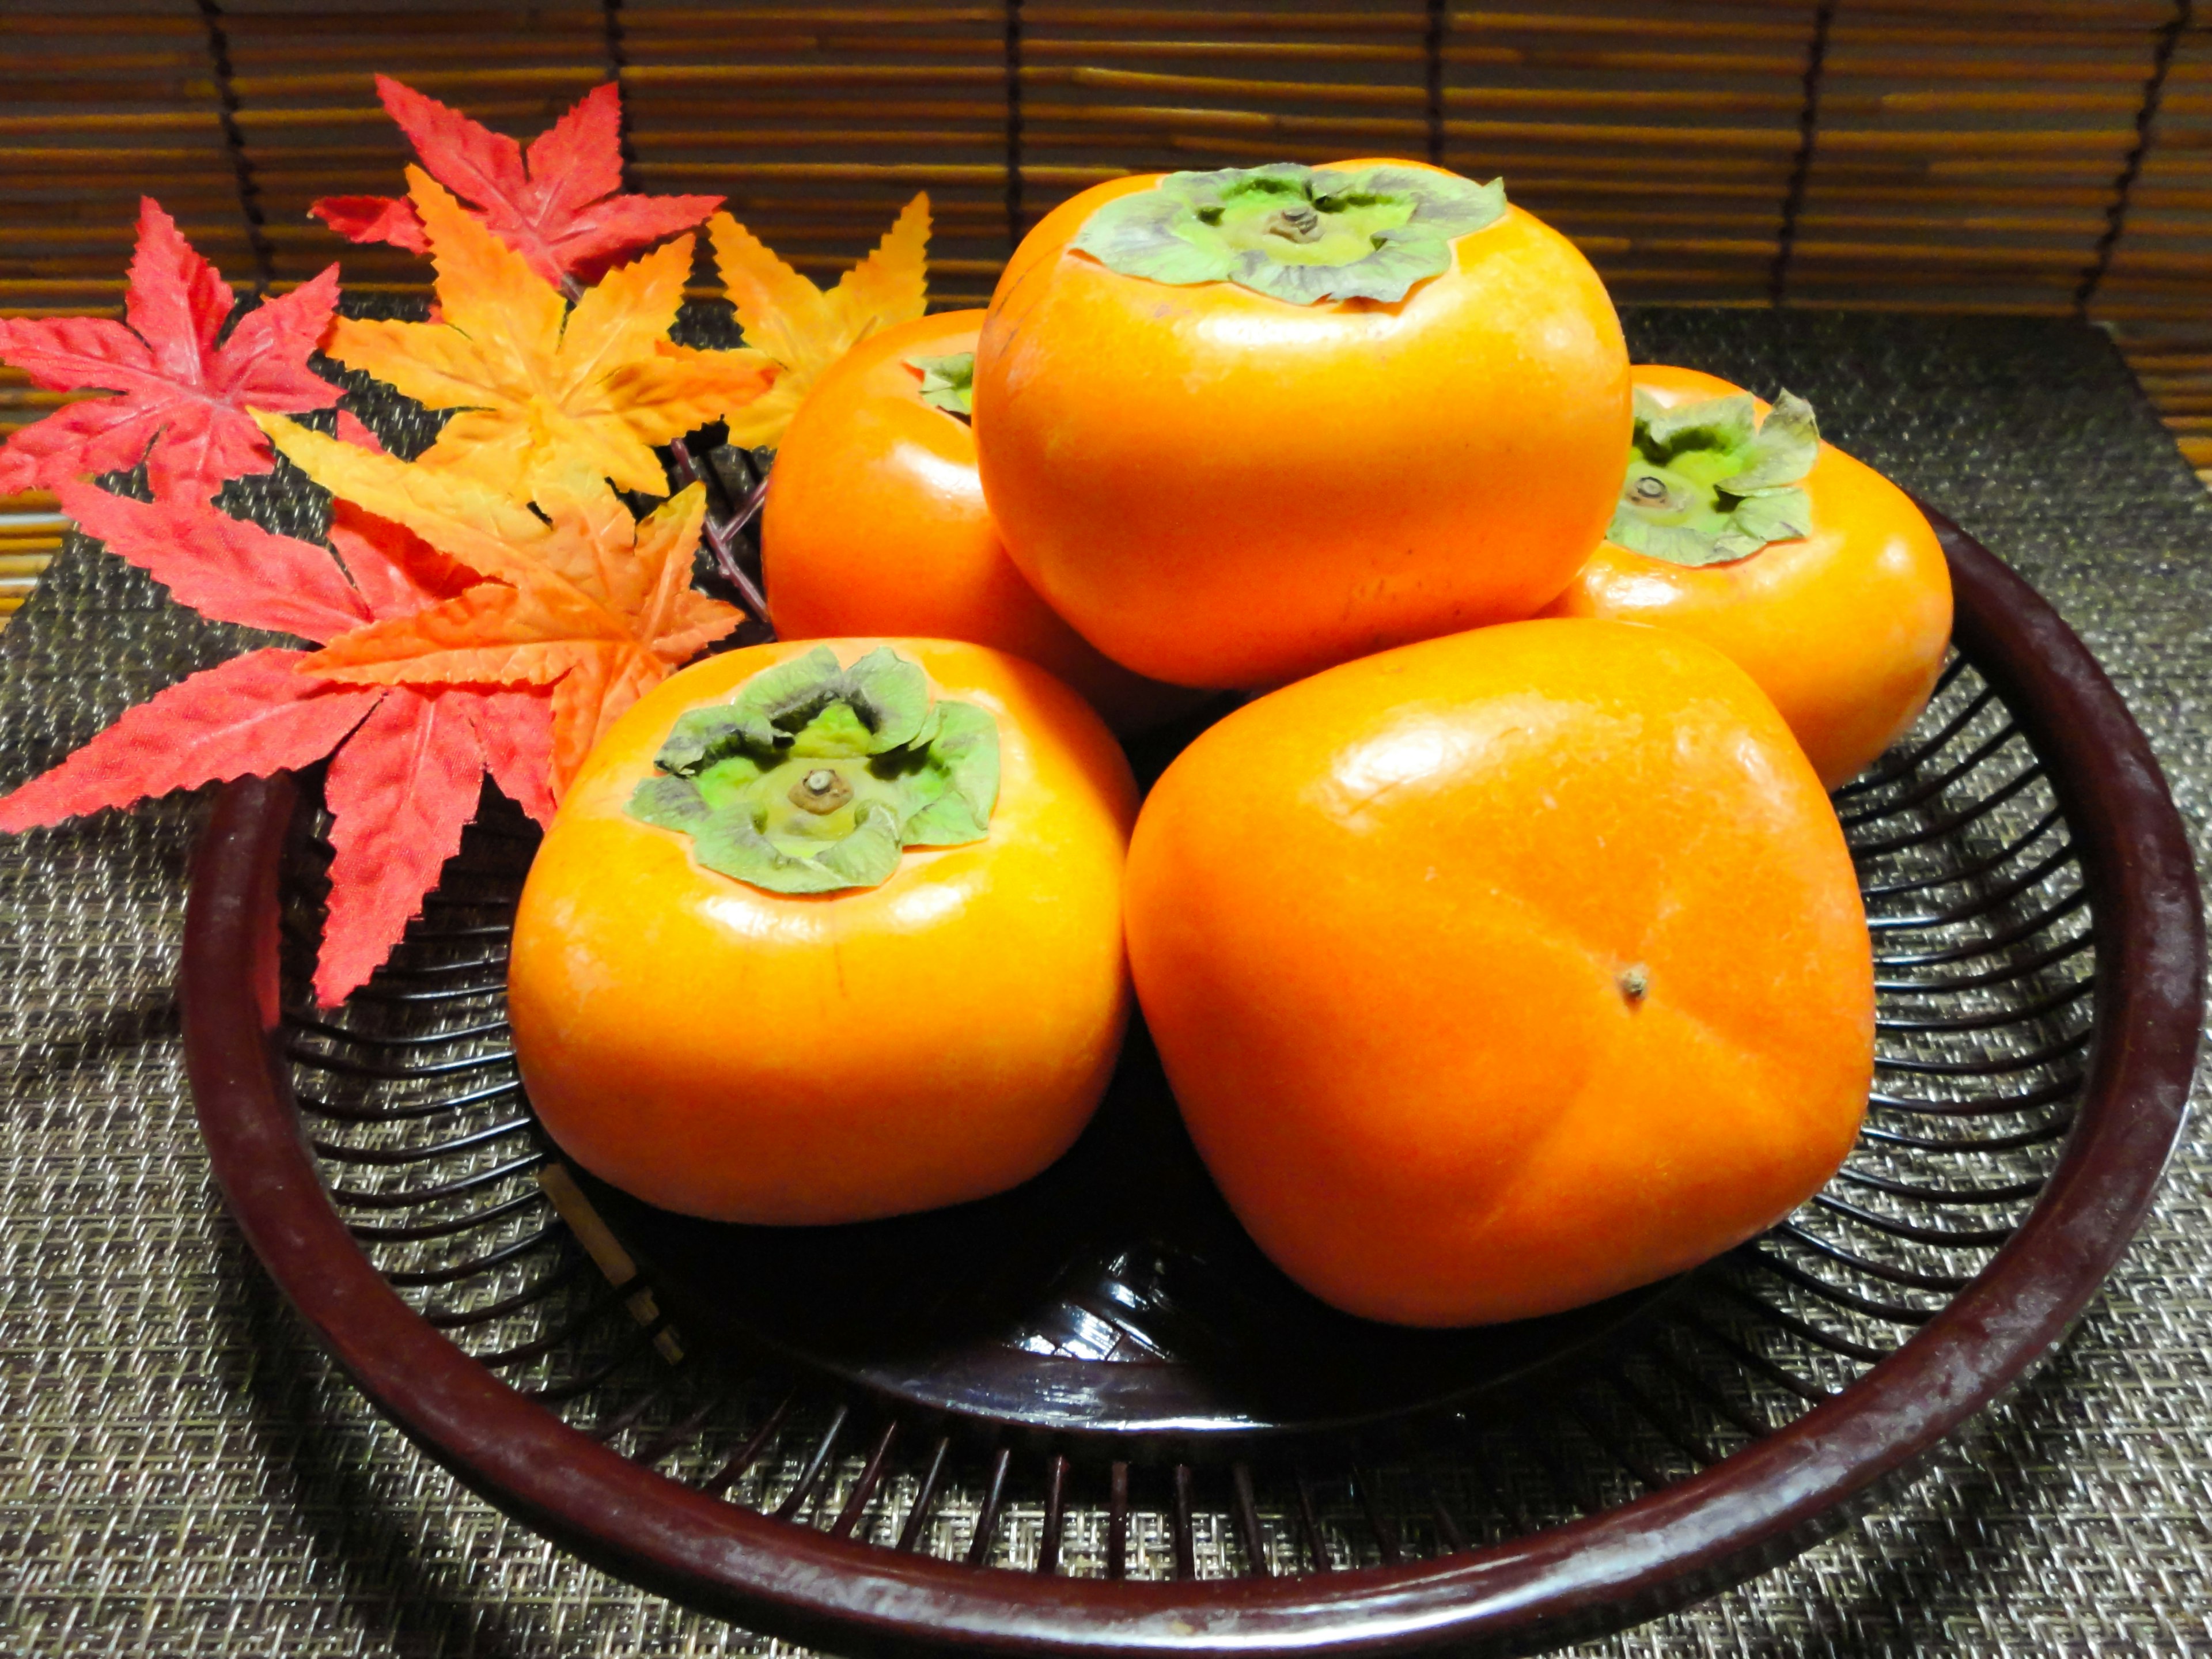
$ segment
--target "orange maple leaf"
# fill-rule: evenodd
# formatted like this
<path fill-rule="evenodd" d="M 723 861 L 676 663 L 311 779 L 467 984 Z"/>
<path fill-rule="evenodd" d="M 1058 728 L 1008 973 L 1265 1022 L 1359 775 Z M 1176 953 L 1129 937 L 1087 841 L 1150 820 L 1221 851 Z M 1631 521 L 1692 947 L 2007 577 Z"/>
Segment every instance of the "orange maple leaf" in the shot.
<path fill-rule="evenodd" d="M 744 613 L 694 591 L 688 583 L 707 506 L 703 487 L 696 483 L 638 521 L 601 477 L 575 470 L 540 485 L 544 517 L 472 477 L 342 444 L 278 416 L 257 416 L 279 451 L 338 499 L 410 530 L 437 550 L 489 580 L 405 617 L 368 624 L 337 636 L 300 663 L 299 671 L 342 684 L 552 685 L 554 794 L 562 794 L 585 756 L 611 723 L 675 666 L 738 625 Z"/>
<path fill-rule="evenodd" d="M 431 247 L 441 320 L 432 323 L 337 318 L 325 351 L 348 368 L 365 371 L 432 409 L 458 410 L 417 464 L 499 488 L 520 502 L 577 473 L 611 479 L 622 489 L 665 495 L 669 481 L 653 449 L 753 402 L 770 387 L 776 368 L 756 352 L 695 350 L 669 340 L 691 265 L 693 239 L 686 235 L 610 272 L 569 307 L 559 289 L 489 231 L 428 174 L 410 167 L 410 197 Z"/>
<path fill-rule="evenodd" d="M 735 310 L 751 356 L 780 368 L 774 386 L 763 395 L 726 415 L 730 442 L 748 447 L 774 446 L 818 377 L 856 343 L 882 327 L 921 317 L 927 303 L 926 252 L 930 228 L 928 198 L 922 193 L 909 203 L 872 252 L 843 276 L 829 294 L 785 263 L 726 211 L 715 214 L 708 227 L 725 294 Z"/>

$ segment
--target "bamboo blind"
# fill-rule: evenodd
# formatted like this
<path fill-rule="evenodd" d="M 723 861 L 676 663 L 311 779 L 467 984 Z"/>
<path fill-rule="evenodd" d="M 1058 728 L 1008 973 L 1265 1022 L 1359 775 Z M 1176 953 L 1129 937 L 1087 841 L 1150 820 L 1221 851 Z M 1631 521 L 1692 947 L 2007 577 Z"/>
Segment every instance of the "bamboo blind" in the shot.
<path fill-rule="evenodd" d="M 339 258 L 350 289 L 421 289 L 425 266 L 400 250 L 347 246 L 306 216 L 316 195 L 396 191 L 406 148 L 375 100 L 370 76 L 381 70 L 523 137 L 610 76 L 623 83 L 633 188 L 726 193 L 731 209 L 803 270 L 824 277 L 860 255 L 916 189 L 932 195 L 933 296 L 939 305 L 979 305 L 1020 232 L 1070 192 L 1128 170 L 1387 154 L 1431 157 L 1476 177 L 1504 173 L 1512 198 L 1575 237 L 1623 301 L 2079 313 L 2113 328 L 2192 461 L 2212 483 L 2212 10 L 2184 0 L 1553 0 L 1486 8 L 1439 0 L 994 0 L 979 4 L 553 0 L 453 7 L 427 0 L 103 0 L 100 8 L 0 0 L 0 29 L 18 94 L 0 120 L 0 313 L 51 314 L 116 309 L 138 194 L 155 194 L 239 288 L 284 289 Z M 0 614 L 19 604 L 59 532 L 50 499 L 0 502 Z M 59 398 L 0 368 L 0 428 L 32 419 Z"/>

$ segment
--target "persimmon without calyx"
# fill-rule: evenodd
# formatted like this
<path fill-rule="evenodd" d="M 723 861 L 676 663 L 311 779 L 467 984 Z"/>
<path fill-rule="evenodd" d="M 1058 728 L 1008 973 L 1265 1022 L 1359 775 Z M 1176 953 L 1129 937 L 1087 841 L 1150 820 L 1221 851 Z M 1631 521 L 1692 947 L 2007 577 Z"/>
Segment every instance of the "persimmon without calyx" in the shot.
<path fill-rule="evenodd" d="M 1190 693 L 1146 679 L 1103 656 L 1041 599 L 1008 559 L 984 504 L 968 414 L 969 375 L 981 311 L 945 313 L 887 328 L 856 345 L 814 386 L 781 439 L 768 487 L 761 530 L 763 574 L 778 632 L 786 640 L 882 635 L 962 640 L 1010 652 L 1040 664 L 1081 692 L 1117 731 L 1138 732 L 1191 706 Z"/>
<path fill-rule="evenodd" d="M 1775 702 L 1829 788 L 1854 777 L 1910 727 L 1927 702 L 1942 666 L 1952 623 L 1952 593 L 1942 549 L 1924 515 L 1905 493 L 1877 471 L 1820 439 L 1809 404 L 1785 392 L 1772 408 L 1726 381 L 1688 368 L 1638 365 L 1632 370 L 1638 411 L 1627 474 L 1608 537 L 1545 614 L 1644 622 L 1680 629 L 1720 649 L 1744 668 Z"/>
<path fill-rule="evenodd" d="M 843 641 L 765 645 L 712 659 L 675 675 L 627 713 L 592 753 L 532 862 L 514 925 L 508 990 L 517 1060 L 536 1111 L 561 1148 L 590 1171 L 659 1206 L 713 1219 L 813 1224 L 872 1218 L 986 1196 L 1036 1175 L 1073 1141 L 1099 1100 L 1116 1058 L 1129 1005 L 1121 907 L 1122 864 L 1136 791 L 1119 745 L 1076 695 L 1032 663 L 963 642 Z"/>
<path fill-rule="evenodd" d="M 1287 166 L 1136 177 L 1093 187 L 1047 216 L 1018 247 L 992 300 L 974 362 L 975 427 L 983 491 L 1012 558 L 1045 599 L 1105 654 L 1149 677 L 1198 687 L 1267 686 L 1396 643 L 1530 615 L 1558 592 L 1604 532 L 1631 428 L 1626 353 L 1614 311 L 1598 277 L 1569 241 L 1487 187 L 1417 163 L 1354 161 L 1318 169 Z"/>
<path fill-rule="evenodd" d="M 1857 887 L 1837 818 L 1786 726 L 1745 674 L 1714 649 L 1669 630 L 1596 621 L 1534 620 L 1413 645 L 1338 667 L 1255 701 L 1210 728 L 1176 759 L 1146 799 L 1128 860 L 1128 944 L 1139 998 L 1195 1146 L 1257 1243 L 1299 1285 L 1355 1315 L 1420 1326 L 1480 1323 L 1550 1313 L 1660 1279 L 1756 1235 L 1821 1186 L 1852 1145 L 1872 1074 L 1873 971 Z"/>

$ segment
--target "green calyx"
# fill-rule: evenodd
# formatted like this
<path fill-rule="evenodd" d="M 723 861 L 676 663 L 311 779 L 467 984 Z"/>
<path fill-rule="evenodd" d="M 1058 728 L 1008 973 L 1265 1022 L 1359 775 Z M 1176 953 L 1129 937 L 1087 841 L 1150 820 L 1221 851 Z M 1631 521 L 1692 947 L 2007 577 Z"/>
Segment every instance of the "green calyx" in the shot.
<path fill-rule="evenodd" d="M 656 756 L 657 775 L 637 786 L 627 806 L 633 817 L 692 836 L 694 856 L 702 866 L 775 893 L 807 894 L 878 886 L 896 870 L 905 848 L 962 845 L 987 836 L 1000 783 L 999 735 L 993 716 L 974 703 L 933 700 L 921 667 L 880 647 L 845 669 L 827 646 L 754 675 L 730 702 L 683 714 Z"/>
<path fill-rule="evenodd" d="M 921 378 L 919 393 L 923 402 L 965 420 L 971 417 L 975 354 L 970 352 L 939 356 L 915 356 L 903 360 L 908 366 L 920 372 Z"/>
<path fill-rule="evenodd" d="M 1496 222 L 1506 206 L 1502 179 L 1485 185 L 1453 175 L 1407 166 L 1380 165 L 1343 173 L 1279 162 L 1255 168 L 1170 173 L 1152 188 L 1109 200 L 1087 219 L 1072 245 L 1115 271 L 1176 286 L 1226 281 L 1296 305 L 1356 298 L 1395 303 L 1419 282 L 1449 269 L 1455 240 Z"/>
<path fill-rule="evenodd" d="M 1807 400 L 1783 390 L 1763 422 L 1758 420 L 1753 398 L 1744 392 L 1668 408 L 1640 386 L 1634 393 L 1634 428 L 1626 480 L 1607 538 L 1620 546 L 1676 564 L 1696 567 L 1743 558 L 1774 542 L 1809 535 L 1812 505 L 1801 483 L 1818 457 L 1820 441 L 1814 414 Z"/>

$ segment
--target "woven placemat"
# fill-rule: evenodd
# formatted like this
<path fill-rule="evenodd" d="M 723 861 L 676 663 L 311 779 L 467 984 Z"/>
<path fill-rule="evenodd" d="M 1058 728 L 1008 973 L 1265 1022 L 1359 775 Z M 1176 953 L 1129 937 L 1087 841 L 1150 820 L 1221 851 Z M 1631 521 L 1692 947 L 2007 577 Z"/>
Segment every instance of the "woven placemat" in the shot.
<path fill-rule="evenodd" d="M 466 1493 L 371 1414 L 306 1338 L 244 1249 L 214 1190 L 185 1092 L 174 985 L 186 859 L 205 799 L 185 797 L 0 842 L 0 1065 L 8 1099 L 0 1123 L 0 1654 L 391 1656 L 482 1659 L 778 1652 L 785 1647 L 691 1614 L 574 1563 Z M 2205 1260 L 2212 1143 L 2200 1128 L 2176 1161 L 2155 1215 L 2102 1297 L 2057 1358 L 1911 1492 L 1834 1541 L 1729 1595 L 1584 1650 L 1622 1655 L 2021 1654 L 2212 1650 L 2212 1265 Z M 2203 859 L 2212 760 L 2212 506 L 2103 336 L 2056 321 L 1710 311 L 1640 313 L 1629 319 L 1638 356 L 1701 366 L 1765 392 L 1782 384 L 1814 398 L 1828 434 L 1934 501 L 2030 576 L 2090 642 L 2152 736 Z M 0 644 L 0 783 L 48 765 L 137 699 L 237 648 L 238 638 L 168 605 L 143 576 L 74 540 Z"/>

